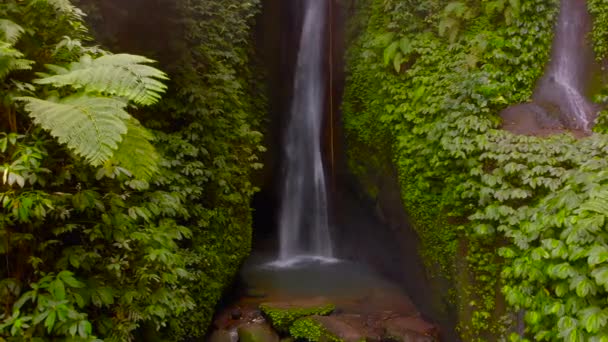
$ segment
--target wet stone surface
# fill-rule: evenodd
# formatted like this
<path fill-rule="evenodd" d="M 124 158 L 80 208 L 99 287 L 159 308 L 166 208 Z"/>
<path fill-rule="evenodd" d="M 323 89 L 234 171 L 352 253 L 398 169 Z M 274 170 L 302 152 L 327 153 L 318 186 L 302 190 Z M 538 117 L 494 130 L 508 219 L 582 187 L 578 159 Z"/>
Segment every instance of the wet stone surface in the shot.
<path fill-rule="evenodd" d="M 369 270 L 345 264 L 340 267 L 324 265 L 317 266 L 327 270 L 300 270 L 301 274 L 294 270 L 287 271 L 290 278 L 286 281 L 282 281 L 281 275 L 275 274 L 268 276 L 268 270 L 260 271 L 268 277 L 252 277 L 245 294 L 219 312 L 214 322 L 214 329 L 221 331 L 238 331 L 240 336 L 244 330 L 254 326 L 260 337 L 274 324 L 272 315 L 288 313 L 288 320 L 281 318 L 280 324 L 293 325 L 295 321 L 302 319 L 309 320 L 305 323 L 332 337 L 312 337 L 307 340 L 354 341 L 402 341 L 423 342 L 440 341 L 439 330 L 436 326 L 423 318 L 408 296 L 396 286 L 368 273 Z M 268 334 L 266 338 L 271 342 L 290 339 L 289 327 L 275 326 L 272 334 Z M 319 308 L 333 308 L 319 313 Z M 332 285 L 328 288 L 323 288 L 329 280 Z M 217 342 L 229 341 L 216 339 Z M 313 273 L 314 277 L 306 278 Z M 330 273 L 323 276 L 326 271 Z"/>

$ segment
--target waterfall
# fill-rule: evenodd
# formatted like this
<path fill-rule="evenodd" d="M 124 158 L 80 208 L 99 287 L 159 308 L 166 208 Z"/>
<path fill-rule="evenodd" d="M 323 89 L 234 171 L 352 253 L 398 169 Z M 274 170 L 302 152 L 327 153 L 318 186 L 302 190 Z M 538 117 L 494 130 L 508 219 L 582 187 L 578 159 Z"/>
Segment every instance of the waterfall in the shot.
<path fill-rule="evenodd" d="M 323 76 L 323 64 L 324 32 L 326 20 L 326 0 L 303 0 L 304 18 L 296 66 L 293 97 L 288 124 L 284 138 L 284 180 L 279 218 L 280 247 L 278 264 L 289 265 L 303 259 L 332 259 L 333 249 L 330 235 L 325 175 L 321 151 L 321 141 L 325 87 L 325 80 Z"/>
<path fill-rule="evenodd" d="M 591 19 L 584 0 L 562 0 L 553 44 L 551 60 L 547 74 L 541 81 L 534 97 L 535 102 L 542 104 L 549 104 L 549 110 L 553 107 L 557 109 L 555 115 L 559 116 L 567 128 L 589 131 L 594 113 L 594 105 L 583 95 L 588 78 L 589 67 L 593 62 L 593 55 L 588 38 L 591 27 Z"/>

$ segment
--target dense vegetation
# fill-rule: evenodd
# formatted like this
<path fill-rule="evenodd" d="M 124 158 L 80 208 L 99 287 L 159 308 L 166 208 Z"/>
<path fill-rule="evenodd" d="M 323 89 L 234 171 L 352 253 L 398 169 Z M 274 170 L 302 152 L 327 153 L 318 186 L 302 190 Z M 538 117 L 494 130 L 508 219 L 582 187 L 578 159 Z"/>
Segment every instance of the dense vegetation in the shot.
<path fill-rule="evenodd" d="M 250 247 L 251 229 L 250 198 L 255 189 L 250 180 L 252 171 L 261 166 L 257 160 L 262 135 L 257 130 L 265 104 L 249 68 L 250 27 L 258 6 L 256 1 L 172 1 L 168 4 L 180 15 L 173 34 L 181 53 L 162 65 L 169 75 L 152 66 L 153 60 L 136 55 L 112 54 L 98 46 L 88 33 L 82 11 L 67 0 L 7 0 L 0 5 L 0 115 L 0 167 L 2 172 L 0 230 L 0 340 L 89 340 L 128 341 L 138 334 L 164 335 L 166 341 L 203 336 L 222 292 L 231 280 Z M 95 12 L 94 1 L 85 7 Z M 159 55 L 167 51 L 149 51 Z"/>
<path fill-rule="evenodd" d="M 450 278 L 456 283 L 453 300 L 459 307 L 459 333 L 466 340 L 494 340 L 508 335 L 518 312 L 524 315 L 525 333 L 511 336 L 512 340 L 564 341 L 604 341 L 608 335 L 608 268 L 607 213 L 608 185 L 605 173 L 608 141 L 604 114 L 600 115 L 594 136 L 578 140 L 567 134 L 549 137 L 519 136 L 500 130 L 498 113 L 509 105 L 528 101 L 547 61 L 558 4 L 557 0 L 514 1 L 496 0 L 470 1 L 430 1 L 371 0 L 355 2 L 357 16 L 351 20 L 351 46 L 347 59 L 348 77 L 343 108 L 352 169 L 364 180 L 375 170 L 390 162 L 397 168 L 405 206 L 421 239 L 422 249 L 429 270 L 438 270 L 435 275 Z M 589 1 L 589 6 L 596 19 L 593 36 L 599 59 L 606 57 L 606 1 Z M 510 307 L 506 310 L 500 309 L 503 296 Z M 370 194 L 374 194 L 373 184 L 367 184 Z M 597 101 L 606 100 L 599 91 Z M 368 155 L 376 156 L 370 166 Z M 466 266 L 462 267 L 461 257 L 466 257 Z"/>
<path fill-rule="evenodd" d="M 162 28 L 163 37 L 132 33 L 127 37 L 113 31 L 112 21 L 121 15 L 116 6 L 153 6 L 148 1 L 53 0 L 4 0 L 0 6 L 0 259 L 0 341 L 92 340 L 180 340 L 203 337 L 220 297 L 248 253 L 251 241 L 252 172 L 261 167 L 257 156 L 262 152 L 260 127 L 266 104 L 250 45 L 252 21 L 259 8 L 258 0 L 162 0 L 155 2 L 165 19 L 152 22 Z M 367 175 L 394 166 L 398 174 L 403 201 L 421 240 L 421 250 L 429 270 L 455 284 L 449 299 L 459 307 L 459 333 L 466 341 L 509 339 L 548 341 L 604 341 L 608 340 L 608 113 L 601 112 L 593 136 L 577 139 L 568 134 L 543 137 L 514 135 L 499 129 L 499 112 L 510 105 L 528 101 L 548 59 L 559 0 L 354 0 L 347 64 L 348 77 L 343 107 L 351 167 L 374 196 L 376 190 Z M 595 20 L 592 38 L 599 62 L 608 59 L 608 5 L 605 0 L 587 1 Z M 597 103 L 608 103 L 608 82 L 598 81 L 594 96 Z M 526 329 L 513 332 L 520 315 Z M 311 329 L 308 321 L 300 329 Z"/>

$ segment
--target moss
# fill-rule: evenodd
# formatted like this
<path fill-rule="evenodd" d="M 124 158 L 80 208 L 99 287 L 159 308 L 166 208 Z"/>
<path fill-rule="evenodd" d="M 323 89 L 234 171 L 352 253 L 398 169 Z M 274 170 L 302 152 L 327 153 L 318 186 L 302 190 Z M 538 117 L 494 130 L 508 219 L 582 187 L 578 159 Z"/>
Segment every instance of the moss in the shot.
<path fill-rule="evenodd" d="M 325 332 L 321 324 L 309 317 L 307 317 L 296 320 L 293 324 L 289 329 L 291 336 L 297 339 L 303 339 L 309 341 L 320 341 L 321 337 L 325 335 Z"/>
<path fill-rule="evenodd" d="M 297 320 L 292 324 L 289 330 L 291 336 L 299 340 L 304 340 L 314 342 L 322 341 L 327 342 L 345 342 L 345 340 L 333 334 L 323 327 L 323 325 L 317 321 L 314 317 L 305 317 Z M 358 341 L 365 341 L 365 339 L 362 339 Z"/>
<path fill-rule="evenodd" d="M 335 306 L 332 304 L 322 304 L 317 306 L 303 307 L 283 307 L 280 305 L 274 305 L 271 303 L 264 303 L 260 305 L 260 309 L 270 320 L 272 325 L 277 331 L 284 332 L 288 332 L 292 324 L 297 320 L 303 317 L 318 315 L 322 316 L 331 314 L 335 310 Z"/>

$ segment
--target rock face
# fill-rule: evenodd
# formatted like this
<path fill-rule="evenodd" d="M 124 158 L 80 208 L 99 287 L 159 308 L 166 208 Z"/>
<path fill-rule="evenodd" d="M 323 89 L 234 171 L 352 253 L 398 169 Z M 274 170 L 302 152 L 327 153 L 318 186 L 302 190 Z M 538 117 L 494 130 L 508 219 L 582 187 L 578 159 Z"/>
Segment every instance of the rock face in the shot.
<path fill-rule="evenodd" d="M 251 324 L 244 325 L 238 328 L 238 336 L 240 342 L 279 342 L 279 336 L 268 324 L 264 323 L 257 323 Z"/>

